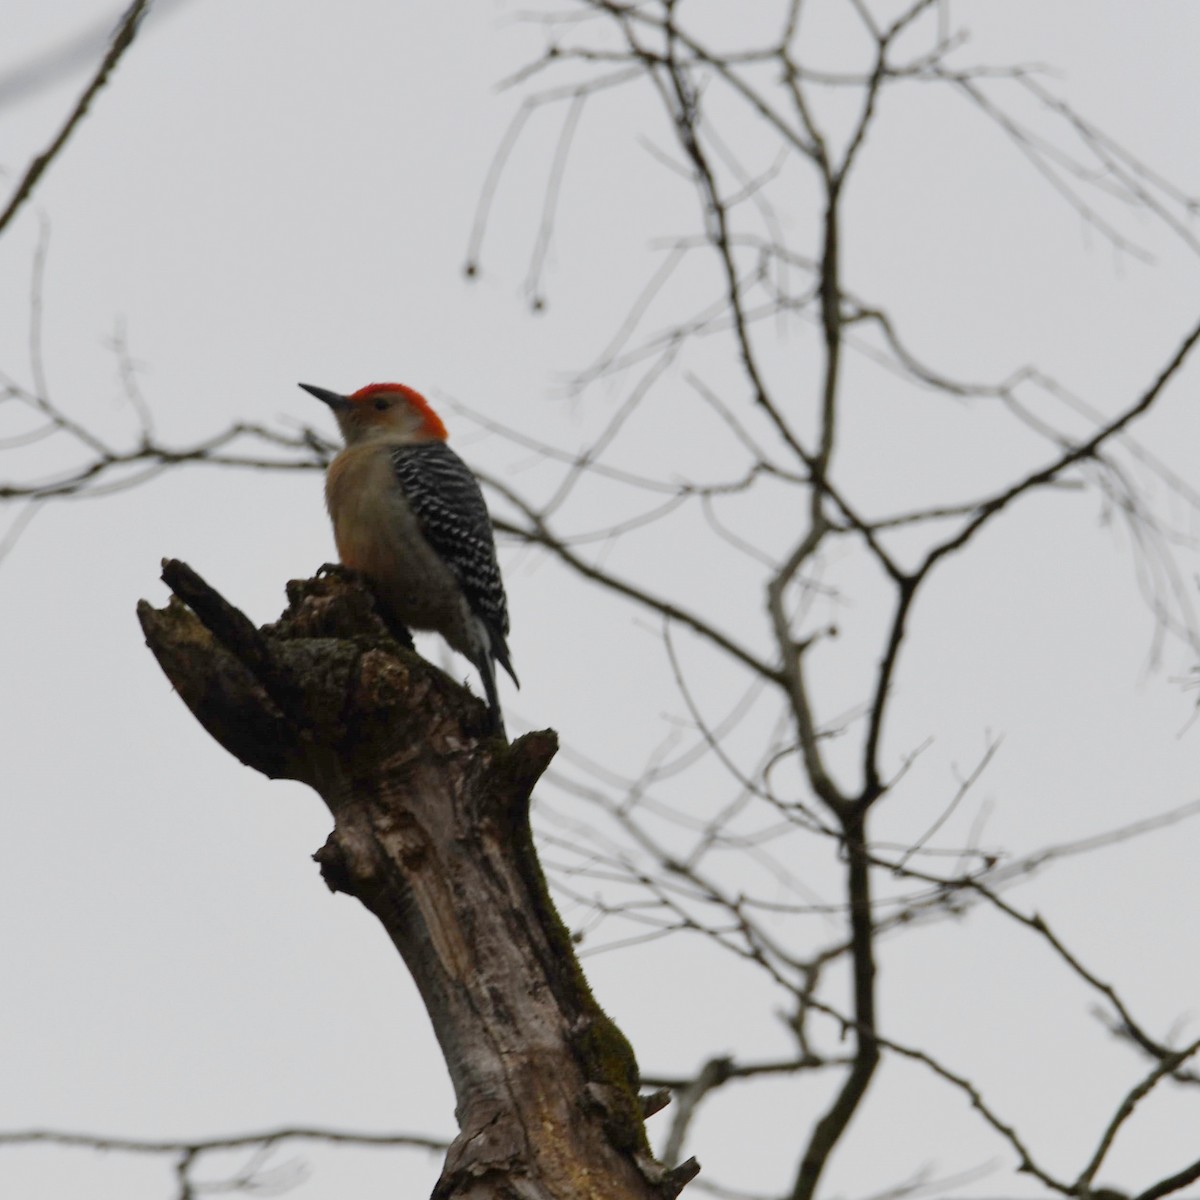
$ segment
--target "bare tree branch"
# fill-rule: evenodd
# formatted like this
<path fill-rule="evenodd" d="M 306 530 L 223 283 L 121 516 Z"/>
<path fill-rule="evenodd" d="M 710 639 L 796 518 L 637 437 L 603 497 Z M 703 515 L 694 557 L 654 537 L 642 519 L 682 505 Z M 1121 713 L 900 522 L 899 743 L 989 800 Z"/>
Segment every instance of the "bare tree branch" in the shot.
<path fill-rule="evenodd" d="M 105 84 L 136 36 L 139 24 L 150 4 L 150 0 L 134 0 L 125 12 L 113 36 L 109 48 L 96 73 L 80 97 L 71 113 L 48 148 L 33 160 L 17 186 L 6 207 L 0 213 L 0 235 L 32 193 L 44 172 L 59 154 L 76 128 L 85 116 L 92 101 Z"/>

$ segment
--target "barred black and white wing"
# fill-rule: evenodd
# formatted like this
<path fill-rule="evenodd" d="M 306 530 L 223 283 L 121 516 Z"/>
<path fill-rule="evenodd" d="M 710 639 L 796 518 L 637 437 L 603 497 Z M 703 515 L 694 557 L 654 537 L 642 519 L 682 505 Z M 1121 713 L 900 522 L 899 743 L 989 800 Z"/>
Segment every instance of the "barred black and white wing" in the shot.
<path fill-rule="evenodd" d="M 477 480 L 459 456 L 443 442 L 429 442 L 396 447 L 390 455 L 396 478 L 428 544 L 454 574 L 473 614 L 483 623 L 491 644 L 491 654 L 517 683 L 505 639 L 509 629 L 506 598 L 495 550 L 492 522 Z"/>

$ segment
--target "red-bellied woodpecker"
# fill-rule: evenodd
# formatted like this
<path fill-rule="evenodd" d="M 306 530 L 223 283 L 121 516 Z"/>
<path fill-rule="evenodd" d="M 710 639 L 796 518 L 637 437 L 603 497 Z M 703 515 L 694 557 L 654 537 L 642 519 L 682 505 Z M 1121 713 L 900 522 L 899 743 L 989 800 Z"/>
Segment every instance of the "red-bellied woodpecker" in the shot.
<path fill-rule="evenodd" d="M 477 479 L 446 442 L 447 430 L 420 393 L 400 383 L 374 383 L 348 395 L 305 384 L 299 386 L 332 408 L 346 445 L 328 467 L 325 492 L 341 563 L 366 577 L 390 618 L 409 628 L 436 631 L 480 670 L 495 730 L 504 733 L 495 677 L 495 662 L 499 662 L 517 684 L 506 642 L 509 625 L 505 593 L 495 553 L 493 527 Z"/>

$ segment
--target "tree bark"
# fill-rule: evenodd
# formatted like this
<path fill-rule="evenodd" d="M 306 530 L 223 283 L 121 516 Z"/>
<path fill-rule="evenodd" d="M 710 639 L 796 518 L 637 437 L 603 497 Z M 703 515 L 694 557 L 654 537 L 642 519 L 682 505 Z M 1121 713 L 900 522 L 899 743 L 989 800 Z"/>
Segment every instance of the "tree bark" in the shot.
<path fill-rule="evenodd" d="M 694 1159 L 670 1171 L 654 1160 L 645 1137 L 637 1066 L 629 1043 L 594 1000 L 548 892 L 534 849 L 529 820 L 530 792 L 558 747 L 553 731 L 530 733 L 510 745 L 490 735 L 486 707 L 441 672 L 393 639 L 376 614 L 369 593 L 340 570 L 288 585 L 289 607 L 278 623 L 258 629 L 184 564 L 167 560 L 162 577 L 176 594 L 164 610 L 142 602 L 138 612 L 148 644 L 181 697 L 212 736 L 243 762 L 272 778 L 300 779 L 320 793 L 334 818 L 334 830 L 316 857 L 329 888 L 355 896 L 378 917 L 409 968 L 427 1007 L 454 1086 L 459 1129 L 432 1197 L 438 1200 L 670 1200 L 699 1171 Z"/>

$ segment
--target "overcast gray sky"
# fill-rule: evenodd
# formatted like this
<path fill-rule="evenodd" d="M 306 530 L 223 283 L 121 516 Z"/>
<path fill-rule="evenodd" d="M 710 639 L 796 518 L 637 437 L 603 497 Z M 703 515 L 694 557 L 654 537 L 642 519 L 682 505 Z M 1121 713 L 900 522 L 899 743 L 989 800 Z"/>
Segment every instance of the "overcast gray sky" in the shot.
<path fill-rule="evenodd" d="M 205 0 L 154 17 L 0 246 L 0 371 L 30 386 L 30 283 L 43 245 L 41 354 L 52 397 L 78 420 L 121 440 L 135 425 L 112 342 L 120 330 L 163 441 L 183 445 L 238 420 L 333 426 L 295 381 L 343 389 L 399 378 L 441 407 L 461 454 L 516 487 L 544 492 L 552 476 L 534 456 L 482 431 L 454 402 L 570 449 L 584 443 L 620 403 L 628 378 L 564 399 L 564 380 L 600 354 L 656 261 L 655 239 L 695 229 L 693 201 L 658 163 L 632 98 L 616 94 L 587 108 L 566 177 L 539 316 L 522 293 L 561 111 L 535 114 L 497 193 L 477 281 L 461 273 L 481 183 L 522 94 L 495 88 L 544 44 L 516 4 Z M 44 506 L 0 565 L 0 718 L 6 863 L 0 874 L 0 1131 L 43 1126 L 154 1137 L 217 1134 L 290 1123 L 451 1135 L 453 1099 L 429 1025 L 401 962 L 356 903 L 328 894 L 310 858 L 330 825 L 320 799 L 297 784 L 269 783 L 218 751 L 174 696 L 142 643 L 133 608 L 139 596 L 163 602 L 159 558 L 184 558 L 260 623 L 279 615 L 285 582 L 334 556 L 317 474 L 184 468 L 130 492 Z M 997 733 L 1003 750 L 946 843 L 986 818 L 986 841 L 1020 851 L 1083 837 L 1197 799 L 1190 649 L 1170 638 L 1151 669 L 1155 630 L 1122 524 L 1086 496 L 1028 502 L 970 564 L 947 567 L 916 627 L 890 747 L 896 757 L 934 738 L 878 836 L 912 840 Z M 1117 252 L 968 107 L 920 93 L 877 130 L 847 206 L 846 272 L 854 287 L 902 310 L 906 337 L 949 372 L 990 379 L 1035 361 L 1104 413 L 1117 411 L 1151 381 L 1197 316 L 1198 255 L 1142 214 L 1120 218 L 1155 261 Z M 937 1048 L 1039 1131 L 1048 1160 L 1067 1173 L 1143 1065 L 1095 1034 L 1091 996 L 1013 931 L 982 915 L 920 932 L 882 952 L 887 1028 Z M 955 8 L 972 32 L 972 60 L 1053 64 L 1061 94 L 1186 192 L 1200 195 L 1196 63 L 1200 10 L 1187 3 L 981 1 Z M 502 545 L 521 692 L 504 694 L 511 731 L 553 725 L 570 751 L 635 774 L 674 721 L 687 721 L 656 627 L 572 581 L 538 555 Z M 1017 895 L 1052 917 L 1103 978 L 1118 978 L 1159 1031 L 1194 1016 L 1200 984 L 1194 941 L 1200 825 L 1184 824 L 1164 835 L 1068 864 Z M 684 937 L 588 957 L 597 995 L 631 1036 L 646 1072 L 688 1073 L 713 1052 L 767 1058 L 790 1050 L 766 984 Z M 977 407 L 930 402 L 897 416 L 889 386 L 862 367 L 844 471 L 885 512 L 1007 477 L 1029 446 Z M 1026 1185 L 969 1112 L 912 1067 L 887 1071 L 828 1175 L 827 1195 L 867 1195 L 932 1163 L 941 1174 L 992 1163 L 976 1194 L 1012 1194 Z M 0 24 L 0 193 L 47 144 L 103 51 L 93 35 L 118 15 L 100 0 L 6 0 Z M 713 1177 L 768 1194 L 787 1185 L 816 1085 L 779 1080 L 750 1105 L 731 1089 L 696 1126 L 690 1147 Z M 0 1150 L 0 1196 L 126 1200 L 170 1194 L 165 1166 L 82 1152 Z M 767 645 L 761 597 L 668 533 L 605 558 L 630 576 L 691 573 L 690 593 L 758 649 Z M 427 1195 L 439 1163 L 428 1154 L 306 1151 L 305 1200 Z M 1144 1183 L 1196 1156 L 1196 1102 L 1156 1109 L 1113 1154 L 1112 1182 Z M 632 429 L 622 461 L 687 476 L 717 454 L 705 425 L 664 404 Z M 1186 368 L 1140 437 L 1183 479 L 1195 479 L 1198 368 Z M 871 654 L 852 640 L 878 615 L 866 600 L 828 614 L 848 626 L 847 656 L 815 660 L 829 714 L 858 701 Z M 732 677 L 684 640 L 699 703 L 722 709 Z M 62 450 L 47 444 L 0 461 L 0 481 L 62 469 Z M 783 545 L 792 520 L 782 511 L 745 517 L 765 546 Z M 578 530 L 606 524 L 606 496 L 583 494 L 568 514 Z M 691 1 L 721 27 L 759 7 Z M 44 86 L 20 82 L 26 66 L 57 63 Z M 830 576 L 852 591 L 857 567 L 831 562 Z M 1198 569 L 1190 541 L 1177 547 L 1189 586 Z M 0 438 L 20 432 L 18 418 L 0 409 Z M 585 907 L 563 902 L 569 924 L 589 922 Z M 789 220 L 809 220 L 802 189 Z"/>

